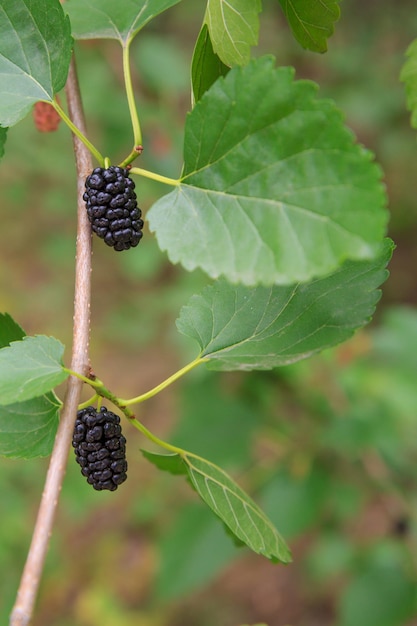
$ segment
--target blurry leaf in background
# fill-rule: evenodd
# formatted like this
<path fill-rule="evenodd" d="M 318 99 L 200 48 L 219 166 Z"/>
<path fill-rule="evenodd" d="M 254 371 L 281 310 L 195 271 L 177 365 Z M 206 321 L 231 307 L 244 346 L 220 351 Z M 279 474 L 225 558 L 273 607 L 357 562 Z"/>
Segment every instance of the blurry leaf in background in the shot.
<path fill-rule="evenodd" d="M 199 503 L 193 503 L 187 505 L 183 505 L 175 520 L 163 537 L 160 544 L 160 566 L 155 589 L 156 596 L 163 600 L 174 598 L 186 593 L 188 594 L 205 584 L 217 574 L 219 570 L 232 560 L 239 552 L 227 535 L 223 527 L 210 511 Z"/>
<path fill-rule="evenodd" d="M 346 259 L 370 258 L 376 255 L 385 231 L 387 219 L 385 191 L 381 183 L 381 172 L 370 153 L 354 142 L 353 134 L 344 126 L 340 112 L 330 100 L 316 100 L 316 87 L 312 82 L 294 80 L 291 68 L 275 68 L 272 57 L 262 57 L 242 68 L 234 68 L 223 79 L 217 80 L 197 103 L 187 118 L 184 141 L 184 170 L 181 184 L 154 204 L 147 214 L 150 227 L 173 263 L 181 263 L 189 272 L 200 266 L 212 279 L 224 275 L 229 281 L 247 284 L 290 284 L 334 271 Z"/>
<path fill-rule="evenodd" d="M 353 578 L 344 591 L 339 600 L 339 615 L 336 626 L 404 626 L 413 615 L 416 607 L 417 595 L 415 578 L 409 570 L 404 561 L 404 549 L 384 543 L 380 545 L 362 569 Z"/>
<path fill-rule="evenodd" d="M 218 55 L 224 64 L 230 67 L 247 64 L 250 59 L 250 48 L 258 44 L 259 22 L 258 14 L 262 11 L 261 0 L 208 0 L 205 18 L 205 23 L 207 24 L 214 52 Z"/>
<path fill-rule="evenodd" d="M 411 307 L 398 307 L 388 309 L 383 312 L 381 322 L 376 328 L 372 329 L 372 334 L 373 348 L 378 359 L 383 359 L 383 363 L 411 371 L 417 372 L 417 311 Z"/>
<path fill-rule="evenodd" d="M 0 128 L 0 158 L 4 156 L 5 146 L 7 135 L 7 128 Z"/>
<path fill-rule="evenodd" d="M 223 280 L 205 288 L 199 295 L 193 295 L 188 304 L 182 308 L 177 324 L 180 332 L 195 339 L 201 347 L 200 357 L 209 359 L 208 367 L 212 369 L 235 370 L 267 369 L 292 363 L 345 340 L 353 334 L 354 330 L 368 322 L 381 293 L 376 289 L 387 277 L 386 266 L 391 255 L 392 245 L 387 240 L 384 252 L 377 261 L 346 262 L 341 269 L 328 277 L 302 285 L 248 288 L 240 285 L 232 285 Z"/>
<path fill-rule="evenodd" d="M 238 390 L 234 393 L 226 388 L 227 379 L 223 381 L 219 376 L 207 372 L 204 378 L 182 387 L 180 417 L 170 437 L 172 443 L 211 460 L 220 465 L 241 465 L 250 459 L 252 444 L 252 437 L 259 426 L 262 418 L 259 414 L 259 409 L 254 402 L 251 406 Z"/>
<path fill-rule="evenodd" d="M 301 45 L 302 47 L 312 51 L 322 53 L 327 51 L 327 39 L 334 33 L 334 22 L 338 20 L 340 16 L 339 0 L 279 0 L 281 6 L 295 38 Z"/>
<path fill-rule="evenodd" d="M 193 98 L 196 103 L 201 97 L 220 76 L 224 76 L 229 72 L 229 67 L 223 63 L 217 54 L 215 54 L 213 48 L 207 26 L 205 23 L 200 32 L 194 49 L 191 72 Z"/>
<path fill-rule="evenodd" d="M 11 126 L 25 117 L 34 103 L 40 100 L 52 101 L 54 95 L 65 86 L 72 50 L 72 40 L 70 32 L 70 24 L 58 0 L 39 0 L 29 3 L 24 0 L 2 0 L 0 7 L 0 125 Z"/>
<path fill-rule="evenodd" d="M 132 58 L 135 62 L 135 66 L 140 76 L 148 88 L 158 93 L 169 95 L 176 94 L 180 95 L 189 89 L 189 74 L 188 59 L 180 48 L 176 39 L 163 35 L 143 33 L 132 50 Z"/>
<path fill-rule="evenodd" d="M 65 4 L 65 9 L 70 16 L 73 34 L 76 39 L 89 39 L 98 38 L 119 40 L 122 45 L 127 45 L 132 38 L 153 18 L 167 9 L 177 4 L 180 0 L 125 0 L 121 2 L 117 0 L 68 0 Z"/>
<path fill-rule="evenodd" d="M 417 39 L 415 39 L 406 51 L 407 59 L 403 66 L 400 76 L 400 80 L 405 83 L 407 107 L 411 113 L 411 126 L 417 129 Z"/>
<path fill-rule="evenodd" d="M 274 523 L 278 524 L 283 535 L 289 538 L 293 538 L 312 528 L 318 521 L 325 505 L 331 479 L 325 469 L 319 466 L 313 467 L 303 475 L 299 476 L 293 475 L 285 468 L 279 470 L 277 474 L 263 487 L 260 493 L 260 499 L 262 507 Z"/>

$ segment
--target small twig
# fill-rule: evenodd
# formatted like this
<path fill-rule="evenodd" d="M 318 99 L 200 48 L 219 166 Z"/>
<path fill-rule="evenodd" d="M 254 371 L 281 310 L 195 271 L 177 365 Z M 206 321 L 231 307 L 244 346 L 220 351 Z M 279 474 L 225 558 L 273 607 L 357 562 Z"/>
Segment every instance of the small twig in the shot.
<path fill-rule="evenodd" d="M 10 626 L 28 626 L 31 621 L 55 516 L 59 496 L 64 476 L 70 448 L 74 422 L 81 393 L 82 381 L 72 376 L 69 379 L 60 421 L 51 457 L 31 544 L 21 579 L 16 601 L 10 617 Z M 78 212 L 73 337 L 71 368 L 75 373 L 86 374 L 89 364 L 88 352 L 90 324 L 91 231 L 82 197 L 84 189 L 83 184 L 86 177 L 92 169 L 92 161 L 89 151 L 74 134 L 73 139 L 78 181 Z M 66 89 L 67 100 L 70 117 L 76 126 L 85 134 L 85 124 L 74 58 L 70 67 Z"/>

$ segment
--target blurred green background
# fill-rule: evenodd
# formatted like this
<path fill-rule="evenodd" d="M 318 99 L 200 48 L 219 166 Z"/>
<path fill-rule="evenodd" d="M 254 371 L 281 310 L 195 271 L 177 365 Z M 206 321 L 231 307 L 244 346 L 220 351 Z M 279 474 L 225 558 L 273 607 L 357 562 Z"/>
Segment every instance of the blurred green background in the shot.
<path fill-rule="evenodd" d="M 279 567 L 236 546 L 180 479 L 159 473 L 140 456 L 141 436 L 127 428 L 129 480 L 117 493 L 94 493 L 70 460 L 33 625 L 39 626 L 236 626 L 263 621 L 271 626 L 415 626 L 417 622 L 417 433 L 417 324 L 415 272 L 417 258 L 416 137 L 409 125 L 403 88 L 398 79 L 407 47 L 417 35 L 416 2 L 385 0 L 341 2 L 342 16 L 325 56 L 302 51 L 293 39 L 276 0 L 264 0 L 260 44 L 253 54 L 274 53 L 278 65 L 294 65 L 297 78 L 311 78 L 320 84 L 320 96 L 334 99 L 361 142 L 374 151 L 384 171 L 391 212 L 390 235 L 398 244 L 373 324 L 339 348 L 299 364 L 271 372 L 211 374 L 201 369 L 141 406 L 141 419 L 155 432 L 222 465 L 260 502 L 292 547 L 295 563 Z M 38 134 L 30 116 L 10 131 L 0 171 L 1 228 L 0 233 L 0 310 L 9 312 L 28 332 L 56 335 L 70 350 L 75 248 L 75 172 L 70 134 L 62 124 L 55 134 Z M 168 263 L 148 231 L 138 249 L 121 255 L 94 240 L 91 356 L 95 372 L 122 398 L 147 391 L 195 356 L 195 351 L 176 333 L 174 321 L 186 299 L 208 281 L 200 271 L 190 274 Z M 169 177 L 180 174 L 184 118 L 190 104 L 189 66 L 205 3 L 185 0 L 148 25 L 132 47 L 134 77 L 145 148 L 140 165 Z M 29 544 L 48 460 L 14 461 L 0 459 L 0 623 L 6 625 Z M 99 149 L 117 163 L 131 148 L 130 124 L 122 86 L 120 49 L 115 42 L 85 42 L 75 47 L 90 136 Z M 145 179 L 137 180 L 138 201 L 144 212 L 168 188 Z"/>

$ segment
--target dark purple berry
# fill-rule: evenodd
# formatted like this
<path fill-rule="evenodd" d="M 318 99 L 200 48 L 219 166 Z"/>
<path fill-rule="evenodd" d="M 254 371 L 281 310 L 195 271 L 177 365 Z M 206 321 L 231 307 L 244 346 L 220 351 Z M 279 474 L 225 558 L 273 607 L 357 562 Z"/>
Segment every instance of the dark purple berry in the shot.
<path fill-rule="evenodd" d="M 117 251 L 125 250 L 138 245 L 142 237 L 143 222 L 141 218 L 141 211 L 137 204 L 134 181 L 130 179 L 128 169 L 110 165 L 109 169 L 95 168 L 85 181 L 85 190 L 83 197 L 86 204 L 87 214 L 93 230 L 108 246 L 112 247 Z"/>
<path fill-rule="evenodd" d="M 120 417 L 103 407 L 97 412 L 94 407 L 90 406 L 85 409 L 79 411 L 75 423 L 72 443 L 77 461 L 81 468 L 81 473 L 96 490 L 114 490 L 127 479 L 126 438 L 121 434 Z"/>

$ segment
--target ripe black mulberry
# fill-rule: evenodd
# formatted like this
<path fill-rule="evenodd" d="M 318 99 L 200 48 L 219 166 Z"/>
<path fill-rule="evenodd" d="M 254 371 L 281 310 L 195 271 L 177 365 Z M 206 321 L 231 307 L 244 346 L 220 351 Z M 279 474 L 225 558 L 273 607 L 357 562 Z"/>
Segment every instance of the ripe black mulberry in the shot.
<path fill-rule="evenodd" d="M 129 169 L 111 165 L 108 169 L 95 168 L 85 181 L 85 191 L 83 197 L 86 204 L 87 214 L 93 230 L 108 245 L 118 251 L 125 250 L 138 245 L 143 235 L 143 222 L 140 209 L 137 205 L 137 197 L 135 191 L 135 183 L 129 176 Z"/>
<path fill-rule="evenodd" d="M 72 442 L 77 462 L 81 467 L 81 473 L 87 478 L 87 482 L 97 490 L 108 490 L 113 491 L 127 479 L 126 440 L 121 431 L 120 420 L 119 416 L 109 411 L 105 407 L 101 407 L 100 411 L 96 411 L 92 405 L 81 410 L 77 413 Z"/>

